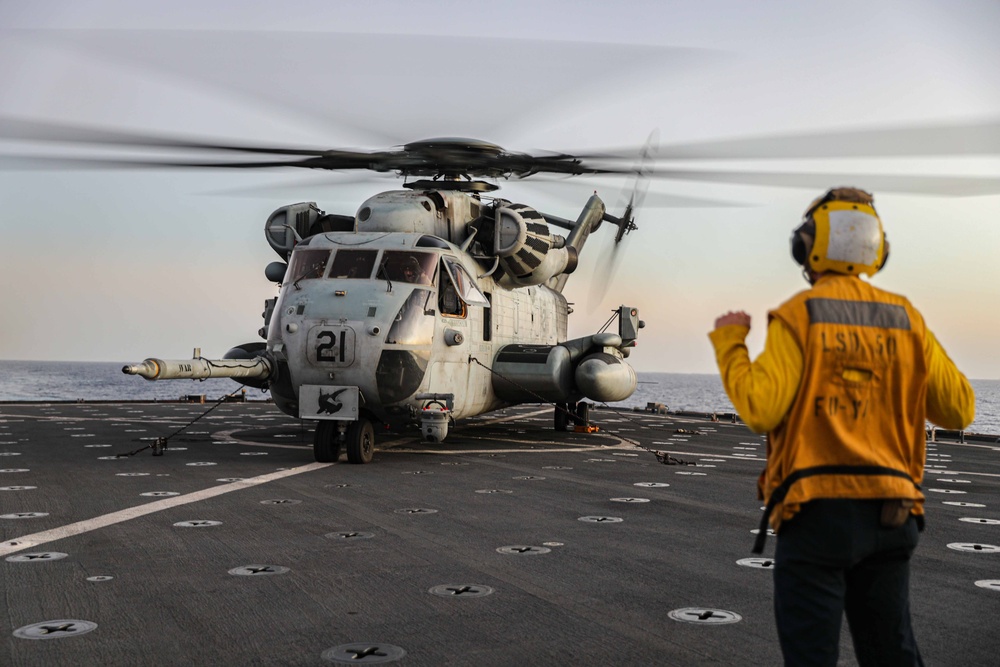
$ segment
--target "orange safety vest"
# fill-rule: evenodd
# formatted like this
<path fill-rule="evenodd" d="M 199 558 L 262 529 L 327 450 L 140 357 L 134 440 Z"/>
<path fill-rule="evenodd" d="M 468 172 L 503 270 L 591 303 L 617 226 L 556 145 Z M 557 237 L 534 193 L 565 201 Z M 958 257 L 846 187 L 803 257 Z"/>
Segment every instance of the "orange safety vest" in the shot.
<path fill-rule="evenodd" d="M 881 290 L 853 276 L 827 274 L 811 289 L 796 295 L 768 315 L 785 323 L 803 352 L 803 373 L 798 392 L 785 420 L 768 435 L 767 467 L 760 479 L 760 492 L 768 506 L 758 539 L 761 547 L 768 519 L 775 530 L 798 511 L 803 503 L 819 498 L 878 499 L 913 499 L 913 512 L 922 521 L 924 497 L 920 490 L 925 458 L 925 422 L 928 370 L 924 350 L 925 326 L 922 316 L 904 297 Z"/>

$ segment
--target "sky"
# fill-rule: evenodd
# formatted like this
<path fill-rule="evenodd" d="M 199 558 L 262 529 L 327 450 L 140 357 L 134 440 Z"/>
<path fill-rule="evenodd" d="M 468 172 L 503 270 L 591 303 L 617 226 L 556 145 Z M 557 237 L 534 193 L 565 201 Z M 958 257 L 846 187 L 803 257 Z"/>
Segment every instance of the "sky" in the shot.
<path fill-rule="evenodd" d="M 175 2 L 5 0 L 0 5 L 0 116 L 275 145 L 379 149 L 434 136 L 474 136 L 514 150 L 580 151 L 642 145 L 654 130 L 661 146 L 794 134 L 1000 122 L 1000 4 L 994 1 L 770 2 L 419 2 Z M 828 186 L 855 185 L 871 189 L 891 243 L 891 260 L 873 284 L 909 296 L 958 366 L 971 378 L 1000 379 L 1000 356 L 993 351 L 1000 326 L 1000 195 L 947 196 L 887 189 L 885 176 L 980 176 L 988 193 L 1000 193 L 1000 160 L 995 129 L 992 155 L 965 149 L 949 155 L 861 158 L 803 157 L 662 163 L 674 168 L 821 174 L 801 187 L 655 179 L 618 258 L 613 281 L 603 294 L 591 284 L 604 274 L 612 230 L 604 227 L 591 238 L 565 291 L 573 306 L 570 337 L 594 333 L 619 303 L 638 307 L 646 325 L 630 360 L 640 372 L 715 373 L 717 367 L 706 334 L 719 314 L 741 308 L 752 315 L 751 354 L 762 349 L 767 311 L 807 286 L 787 247 L 806 205 Z M 329 213 L 353 214 L 368 196 L 400 186 L 390 175 L 365 180 L 302 171 L 26 170 L 0 162 L 0 359 L 134 361 L 148 357 L 185 358 L 198 346 L 205 356 L 220 356 L 233 345 L 256 340 L 264 300 L 277 294 L 262 269 L 276 258 L 263 237 L 263 224 L 274 208 L 298 201 L 315 201 Z M 581 178 L 565 182 L 502 182 L 502 196 L 574 220 L 594 189 L 615 213 L 620 210 L 627 179 Z M 0 140 L 0 155 L 52 151 L 71 156 L 79 149 Z"/>

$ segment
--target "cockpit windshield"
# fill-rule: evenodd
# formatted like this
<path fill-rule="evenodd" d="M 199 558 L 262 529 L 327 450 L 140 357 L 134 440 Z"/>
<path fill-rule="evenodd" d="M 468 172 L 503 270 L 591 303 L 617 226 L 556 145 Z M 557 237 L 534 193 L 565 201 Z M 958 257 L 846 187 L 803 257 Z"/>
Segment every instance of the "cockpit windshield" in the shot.
<path fill-rule="evenodd" d="M 331 253 L 330 249 L 323 249 L 301 248 L 293 251 L 286 275 L 294 282 L 306 279 L 322 278 Z"/>
<path fill-rule="evenodd" d="M 336 279 L 370 279 L 378 251 L 376 250 L 338 249 L 330 269 L 329 278 Z"/>
<path fill-rule="evenodd" d="M 432 253 L 409 251 L 387 251 L 384 254 L 376 276 L 390 281 L 416 284 L 421 285 L 433 285 L 436 266 L 436 256 Z"/>

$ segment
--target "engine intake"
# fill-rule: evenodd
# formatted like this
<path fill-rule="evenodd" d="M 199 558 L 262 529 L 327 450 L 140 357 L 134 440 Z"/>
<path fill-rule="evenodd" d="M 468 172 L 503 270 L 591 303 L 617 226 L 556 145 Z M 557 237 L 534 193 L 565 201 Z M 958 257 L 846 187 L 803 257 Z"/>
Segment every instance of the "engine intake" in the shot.
<path fill-rule="evenodd" d="M 508 204 L 497 208 L 495 212 L 493 242 L 494 250 L 504 271 L 504 275 L 499 282 L 514 286 L 532 286 L 541 284 L 555 276 L 575 270 L 577 263 L 577 254 L 574 248 L 566 247 L 564 237 L 551 234 L 542 214 L 526 205 L 518 204 Z"/>

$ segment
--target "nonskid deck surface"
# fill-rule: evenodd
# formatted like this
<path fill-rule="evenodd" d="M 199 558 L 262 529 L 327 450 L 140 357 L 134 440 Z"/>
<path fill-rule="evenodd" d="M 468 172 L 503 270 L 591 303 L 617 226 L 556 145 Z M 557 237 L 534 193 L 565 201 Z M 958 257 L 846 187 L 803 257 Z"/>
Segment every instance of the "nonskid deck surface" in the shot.
<path fill-rule="evenodd" d="M 747 561 L 761 509 L 753 490 L 764 459 L 763 439 L 739 425 L 648 414 L 594 411 L 601 434 L 555 433 L 550 409 L 528 406 L 467 420 L 454 429 L 445 444 L 427 445 L 408 435 L 381 434 L 373 465 L 315 464 L 311 450 L 311 430 L 267 404 L 224 404 L 171 440 L 164 457 L 108 458 L 174 432 L 205 410 L 207 405 L 131 404 L 8 404 L 0 406 L 0 597 L 4 602 L 1 663 L 12 665 L 306 665 L 390 663 L 415 665 L 779 665 L 771 606 L 770 560 Z M 931 443 L 926 481 L 928 524 L 913 564 L 913 620 L 926 664 L 992 664 L 1000 647 L 995 621 L 1000 602 L 1000 518 L 1000 445 Z M 668 466 L 609 433 L 608 429 L 697 466 Z M 841 647 L 842 664 L 855 664 L 846 630 Z"/>

